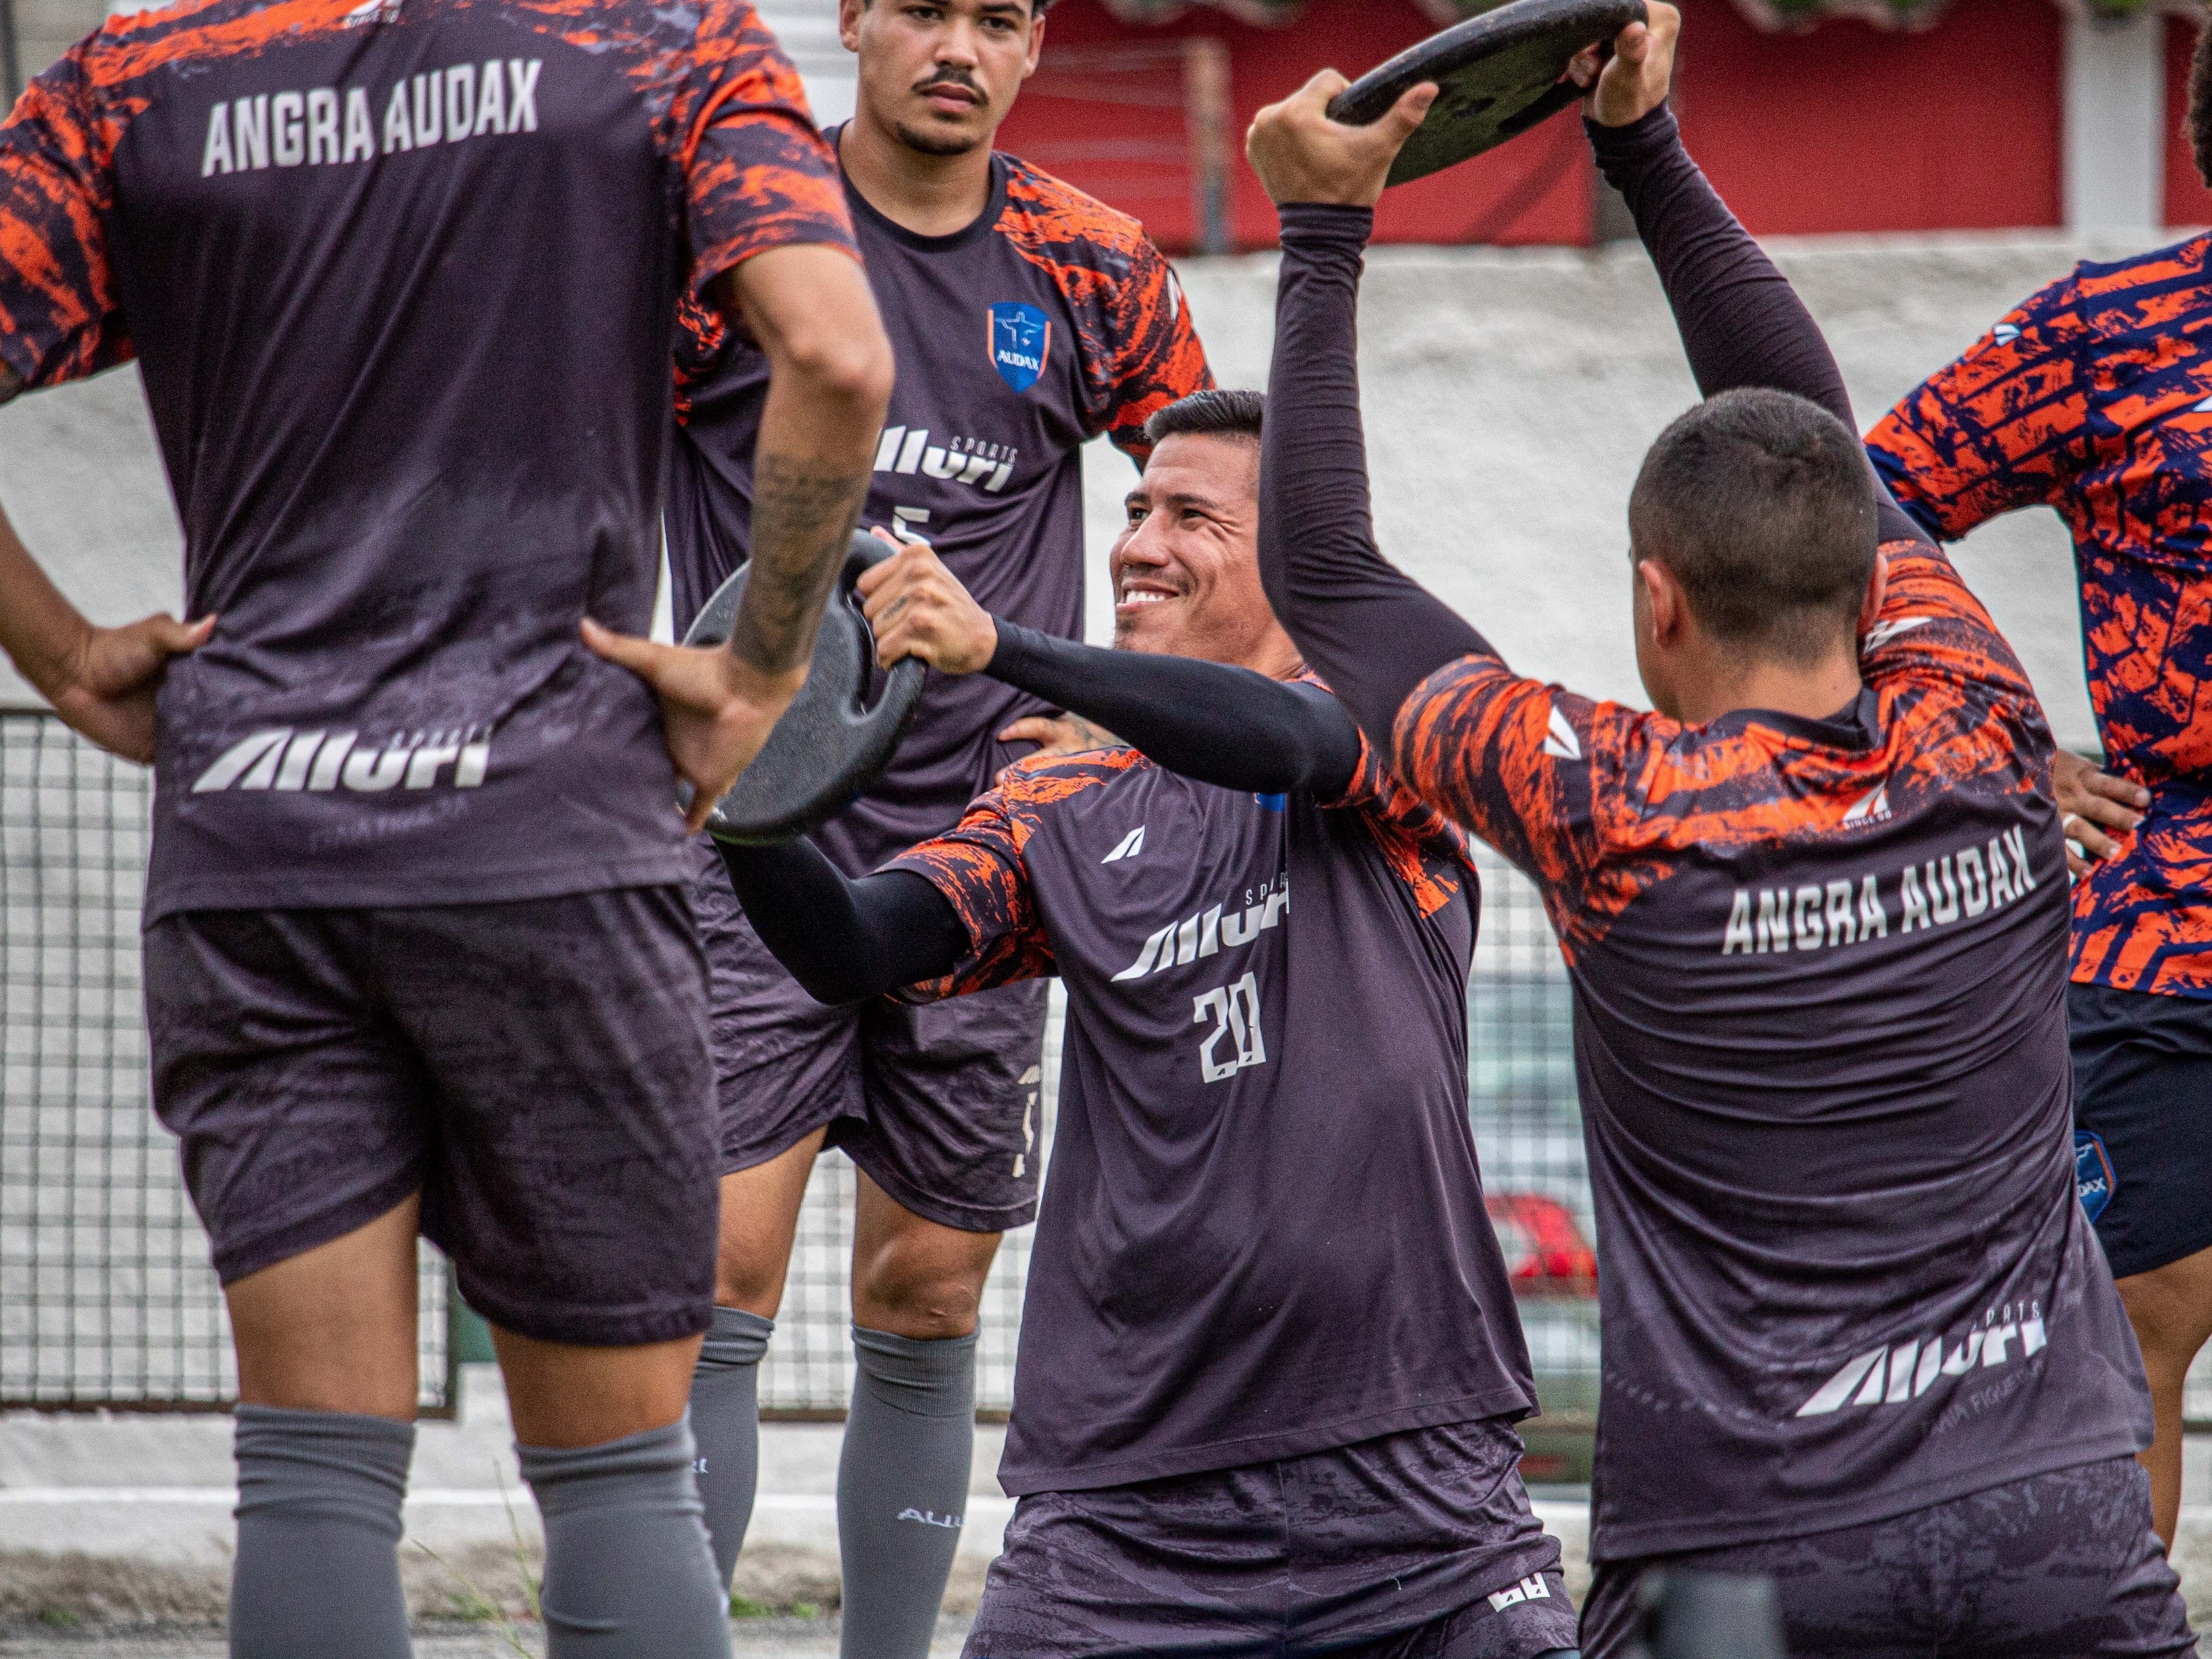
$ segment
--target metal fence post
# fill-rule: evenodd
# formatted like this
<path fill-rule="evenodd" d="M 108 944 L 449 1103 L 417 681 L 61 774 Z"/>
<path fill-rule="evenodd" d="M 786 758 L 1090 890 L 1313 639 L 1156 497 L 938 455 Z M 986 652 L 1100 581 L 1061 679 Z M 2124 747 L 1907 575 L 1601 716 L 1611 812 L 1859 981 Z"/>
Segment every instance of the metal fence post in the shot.
<path fill-rule="evenodd" d="M 11 108 L 21 93 L 24 83 L 14 0 L 0 0 L 0 86 L 3 86 L 8 106 Z"/>

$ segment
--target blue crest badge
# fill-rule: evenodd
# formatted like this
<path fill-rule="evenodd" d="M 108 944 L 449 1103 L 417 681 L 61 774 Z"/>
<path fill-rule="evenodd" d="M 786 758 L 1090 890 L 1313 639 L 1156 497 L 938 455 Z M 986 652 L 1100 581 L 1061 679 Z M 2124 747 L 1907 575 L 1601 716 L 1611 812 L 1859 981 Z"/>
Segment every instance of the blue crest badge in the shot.
<path fill-rule="evenodd" d="M 1270 811 L 1280 813 L 1286 810 L 1287 793 L 1255 793 L 1254 799 L 1258 805 Z"/>
<path fill-rule="evenodd" d="M 2077 1195 L 2088 1220 L 2094 1224 L 2110 1203 L 2117 1187 L 2111 1162 L 2101 1138 L 2092 1132 L 2077 1129 L 2075 1135 Z"/>
<path fill-rule="evenodd" d="M 1029 304 L 1009 302 L 991 306 L 988 313 L 991 362 L 1001 378 L 1015 392 L 1025 392 L 1042 378 L 1049 358 L 1052 338 L 1052 321 L 1043 311 Z"/>

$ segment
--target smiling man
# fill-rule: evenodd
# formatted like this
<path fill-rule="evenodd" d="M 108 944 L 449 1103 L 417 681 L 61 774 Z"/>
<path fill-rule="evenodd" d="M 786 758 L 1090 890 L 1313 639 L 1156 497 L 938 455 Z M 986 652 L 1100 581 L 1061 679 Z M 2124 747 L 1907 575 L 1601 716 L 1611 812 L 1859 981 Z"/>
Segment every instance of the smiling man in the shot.
<path fill-rule="evenodd" d="M 1042 986 L 1028 982 L 945 1007 L 819 1008 L 758 945 L 706 844 L 696 848 L 693 902 L 710 958 L 724 1180 L 717 1315 L 691 1395 L 709 1523 L 726 1581 L 750 1520 L 757 1467 L 757 1376 L 779 1306 L 808 1172 L 823 1146 L 842 1147 L 860 1168 L 853 1285 L 858 1375 L 839 1480 L 847 1654 L 894 1659 L 926 1651 L 958 1540 L 958 1528 L 915 1520 L 962 1514 L 972 1457 L 975 1315 L 1001 1231 L 1035 1218 L 1039 1170 L 1034 1144 L 1046 1005 Z M 1043 633 L 1078 638 L 1083 627 L 1082 444 L 1102 433 L 1141 460 L 1146 417 L 1211 380 L 1170 271 L 1137 223 L 991 147 L 1043 46 L 1045 0 L 843 0 L 842 37 L 860 64 L 857 114 L 831 136 L 872 289 L 897 353 L 896 394 L 877 447 L 865 522 L 926 540 L 990 610 Z M 679 349 L 679 422 L 666 524 L 678 629 L 749 555 L 756 539 L 754 438 L 771 409 L 767 359 L 702 307 Z M 1048 731 L 1046 704 L 994 680 L 933 678 L 888 774 L 815 838 L 838 866 L 856 874 L 953 822 L 1028 738 Z"/>
<path fill-rule="evenodd" d="M 1487 1222 L 1468 1121 L 1466 999 L 1477 897 L 1464 837 L 1398 786 L 1278 624 L 1260 584 L 1256 546 L 1262 399 L 1254 392 L 1207 392 L 1173 405 L 1149 423 L 1155 449 L 1113 555 L 1116 649 L 1056 641 L 986 613 L 927 548 L 907 549 L 863 580 L 884 661 L 915 654 L 950 676 L 982 675 L 1122 732 L 1132 744 L 1018 762 L 950 830 L 856 881 L 805 844 L 723 850 L 735 885 L 764 943 L 824 1002 L 896 994 L 923 1005 L 1057 975 L 1069 998 L 1059 1130 L 1032 1261 L 1001 1486 L 1020 1499 L 966 1648 L 971 1656 L 1309 1653 L 1431 1659 L 1527 1659 L 1572 1649 L 1575 1628 L 1554 1540 L 1542 1533 L 1520 1485 L 1516 1422 L 1534 1407 L 1529 1364 L 1495 1234 Z"/>

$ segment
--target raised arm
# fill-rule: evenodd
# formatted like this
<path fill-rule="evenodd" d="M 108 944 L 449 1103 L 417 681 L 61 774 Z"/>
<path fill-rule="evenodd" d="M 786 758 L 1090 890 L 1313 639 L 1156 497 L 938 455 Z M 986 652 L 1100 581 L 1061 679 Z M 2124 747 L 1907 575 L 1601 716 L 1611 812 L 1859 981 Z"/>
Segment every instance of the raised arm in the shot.
<path fill-rule="evenodd" d="M 1662 282 L 1701 394 L 1708 398 L 1735 388 L 1761 387 L 1790 392 L 1819 404 L 1858 430 L 1840 369 L 1818 325 L 1790 284 L 1711 186 L 1682 144 L 1678 122 L 1666 103 L 1678 19 L 1654 17 L 1651 51 L 1639 65 L 1623 64 L 1596 82 L 1584 122 L 1601 172 L 1626 200 Z M 1876 480 L 1881 541 L 1929 538 Z M 1593 58 L 1583 72 L 1595 74 Z"/>
<path fill-rule="evenodd" d="M 1200 782 L 1260 793 L 1309 793 L 1325 799 L 1348 788 L 1361 757 L 1358 728 L 1338 700 L 1317 686 L 1279 682 L 1243 668 L 1184 657 L 1111 650 L 1060 641 L 988 615 L 927 547 L 914 544 L 867 574 L 860 585 L 885 665 L 911 653 L 947 673 L 981 672 L 1103 726 L 1161 766 Z"/>
<path fill-rule="evenodd" d="M 720 846 L 721 856 L 742 907 L 763 943 L 817 1001 L 833 1006 L 860 1000 L 949 974 L 969 948 L 968 933 L 951 903 L 931 881 L 910 872 L 893 871 L 850 879 L 804 839 L 764 847 Z"/>
<path fill-rule="evenodd" d="M 1282 210 L 1282 256 L 1261 483 L 1260 564 L 1269 601 L 1310 665 L 1328 682 L 1382 755 L 1392 753 L 1392 725 L 1408 693 L 1437 668 L 1466 655 L 1492 653 L 1479 632 L 1382 557 L 1373 538 L 1357 368 L 1356 299 L 1373 208 L 1393 155 L 1425 114 L 1430 94 L 1416 91 L 1373 128 L 1344 128 L 1327 120 L 1325 106 L 1343 80 L 1326 74 L 1256 120 L 1248 148 L 1255 167 Z"/>

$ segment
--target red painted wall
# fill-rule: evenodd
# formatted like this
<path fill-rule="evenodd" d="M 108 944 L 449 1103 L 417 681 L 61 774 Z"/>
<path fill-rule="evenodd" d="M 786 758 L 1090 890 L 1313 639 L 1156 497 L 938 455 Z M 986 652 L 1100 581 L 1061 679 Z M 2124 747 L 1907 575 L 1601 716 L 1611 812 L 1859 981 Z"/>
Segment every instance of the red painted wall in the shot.
<path fill-rule="evenodd" d="M 1680 0 L 1686 15 L 1676 100 L 1692 151 L 1755 233 L 1789 234 L 2051 227 L 2060 223 L 2062 15 L 2048 0 L 1959 0 L 1937 27 L 1923 33 L 1885 32 L 1854 21 L 1829 21 L 1808 33 L 1771 35 L 1757 32 L 1727 0 Z M 1085 55 L 1210 36 L 1226 44 L 1231 67 L 1233 231 L 1239 247 L 1271 244 L 1274 216 L 1240 151 L 1251 115 L 1328 64 L 1354 76 L 1433 31 L 1410 0 L 1316 0 L 1289 27 L 1255 27 L 1206 7 L 1158 28 L 1118 24 L 1097 0 L 1058 0 L 1050 15 L 1045 68 L 1005 125 L 1003 145 L 1141 216 L 1165 247 L 1183 250 L 1196 238 L 1178 68 L 1164 58 L 1152 70 L 1108 78 L 1081 71 Z M 1592 235 L 1595 180 L 1572 115 L 1466 167 L 1386 195 L 1378 216 L 1378 238 L 1398 242 L 1587 243 Z"/>
<path fill-rule="evenodd" d="M 1353 76 L 1434 32 L 1434 26 L 1407 0 L 1316 0 L 1296 22 L 1279 29 L 1246 25 L 1211 9 L 1194 9 L 1169 26 L 1132 27 L 1116 22 L 1096 0 L 1057 0 L 1049 15 L 1045 66 L 1002 128 L 1001 146 L 1141 216 L 1164 246 L 1180 251 L 1195 240 L 1188 170 L 1174 154 L 1184 145 L 1182 111 L 1164 102 L 1133 104 L 1101 100 L 1099 76 L 1050 72 L 1054 54 L 1066 53 L 1080 64 L 1085 52 L 1209 36 L 1224 41 L 1231 58 L 1232 229 L 1240 247 L 1273 245 L 1275 214 L 1242 155 L 1243 135 L 1258 108 L 1293 91 L 1321 67 L 1334 66 Z M 1399 242 L 1586 243 L 1590 240 L 1594 175 L 1577 123 L 1568 115 L 1520 142 L 1437 178 L 1390 191 L 1378 211 L 1377 240 Z M 1156 76 L 1116 76 L 1138 97 L 1155 84 L 1164 100 L 1180 73 L 1164 64 Z"/>
<path fill-rule="evenodd" d="M 2186 131 L 2188 71 L 2197 38 L 2197 25 L 2185 19 L 2169 18 L 2166 23 L 2168 75 L 2166 107 L 2168 137 L 2166 174 L 2165 223 L 2175 226 L 2212 226 L 2212 191 L 2208 191 L 2199 176 Z"/>
<path fill-rule="evenodd" d="M 2047 0 L 1960 0 L 1936 27 L 1920 33 L 1884 31 L 1853 20 L 1827 21 L 1806 34 L 1764 34 L 1725 0 L 1681 0 L 1686 19 L 1676 98 L 1687 142 L 1719 190 L 1755 233 L 1780 234 L 1998 228 L 2060 224 L 2063 17 Z"/>

